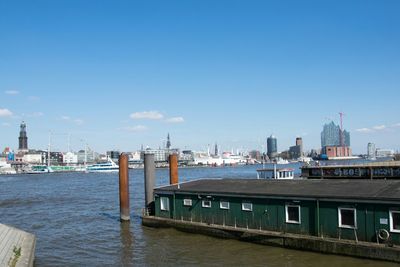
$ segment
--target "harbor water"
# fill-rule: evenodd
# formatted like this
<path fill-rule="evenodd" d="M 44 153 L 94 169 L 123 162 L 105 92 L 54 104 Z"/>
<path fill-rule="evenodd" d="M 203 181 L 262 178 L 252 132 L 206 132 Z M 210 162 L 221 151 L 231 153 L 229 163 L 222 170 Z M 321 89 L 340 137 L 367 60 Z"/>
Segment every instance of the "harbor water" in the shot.
<path fill-rule="evenodd" d="M 107 174 L 93 173 L 57 173 L 30 175 L 0 175 L 0 223 L 12 225 L 36 235 L 37 241 L 35 267 L 51 266 L 289 266 L 378 266 L 399 266 L 393 263 L 367 260 L 286 249 L 180 232 L 173 229 L 161 229 L 142 227 L 140 218 L 141 210 L 144 205 L 144 185 L 143 170 L 137 169 L 129 171 L 130 182 L 131 223 L 119 223 L 118 173 Z M 256 178 L 256 169 L 263 166 L 255 166 L 203 168 L 179 168 L 179 180 L 186 181 L 202 178 Z M 168 169 L 157 169 L 157 185 L 166 185 L 169 180 Z"/>

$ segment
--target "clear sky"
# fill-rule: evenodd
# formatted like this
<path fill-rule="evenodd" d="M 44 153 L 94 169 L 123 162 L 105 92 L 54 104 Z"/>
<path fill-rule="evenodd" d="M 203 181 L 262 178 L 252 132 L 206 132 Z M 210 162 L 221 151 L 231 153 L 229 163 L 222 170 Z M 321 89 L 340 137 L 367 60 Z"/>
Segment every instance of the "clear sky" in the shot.
<path fill-rule="evenodd" d="M 294 144 L 296 136 L 302 136 L 306 149 L 320 148 L 320 134 L 323 124 L 332 120 L 338 123 L 340 110 L 345 113 L 344 128 L 350 131 L 353 152 L 366 153 L 367 142 L 375 142 L 377 147 L 400 149 L 400 5 L 400 1 L 396 0 L 275 1 L 195 0 L 168 1 L 40 0 L 32 1 L 0 0 L 0 148 L 7 146 L 17 149 L 20 121 L 26 120 L 30 148 L 46 149 L 50 130 L 55 149 L 66 150 L 68 141 L 67 135 L 71 134 L 71 149 L 76 150 L 82 148 L 84 143 L 100 152 L 112 149 L 130 151 L 139 149 L 141 144 L 156 148 L 164 144 L 169 132 L 173 147 L 201 150 L 217 142 L 224 150 L 241 149 L 263 149 L 267 136 L 273 133 L 278 139 L 278 149 L 283 150 Z"/>

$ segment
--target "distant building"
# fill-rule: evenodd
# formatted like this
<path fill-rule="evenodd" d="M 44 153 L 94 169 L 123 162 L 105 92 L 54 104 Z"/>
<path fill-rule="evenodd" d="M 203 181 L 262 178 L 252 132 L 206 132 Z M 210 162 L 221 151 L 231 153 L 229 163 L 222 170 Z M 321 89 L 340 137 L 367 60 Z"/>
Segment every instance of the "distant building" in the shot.
<path fill-rule="evenodd" d="M 47 152 L 42 153 L 38 152 L 36 153 L 28 153 L 23 155 L 22 161 L 26 163 L 33 164 L 44 164 L 45 162 L 45 158 L 44 156 Z"/>
<path fill-rule="evenodd" d="M 215 146 L 214 155 L 217 156 L 219 155 L 218 146 L 216 142 Z"/>
<path fill-rule="evenodd" d="M 50 164 L 48 165 L 63 165 L 63 159 L 64 157 L 62 152 L 50 152 Z M 46 151 L 45 156 L 45 161 L 47 164 L 48 160 L 48 154 Z"/>
<path fill-rule="evenodd" d="M 295 145 L 297 146 L 291 146 L 289 149 L 288 154 L 289 152 L 289 157 L 292 159 L 296 159 L 301 157 L 302 155 L 302 151 L 301 146 Z"/>
<path fill-rule="evenodd" d="M 329 123 L 323 126 L 323 130 L 321 133 L 321 145 L 322 149 L 321 153 L 326 155 L 328 158 L 335 157 L 348 157 L 352 155 L 352 152 L 350 146 L 350 133 L 345 130 L 344 129 L 342 133 L 339 126 L 334 124 L 334 122 Z M 343 136 L 343 147 L 341 144 L 341 136 Z"/>
<path fill-rule="evenodd" d="M 322 154 L 325 154 L 328 158 L 343 157 L 348 157 L 352 155 L 352 152 L 350 147 L 331 146 L 325 146 L 322 150 Z"/>
<path fill-rule="evenodd" d="M 376 148 L 374 143 L 368 143 L 367 148 L 367 156 L 369 159 L 373 159 L 376 158 Z"/>
<path fill-rule="evenodd" d="M 315 149 L 311 149 L 310 153 L 307 155 L 312 158 L 317 158 L 319 153 L 319 151 Z"/>
<path fill-rule="evenodd" d="M 180 153 L 179 157 L 179 161 L 184 163 L 185 164 L 190 164 L 188 163 L 193 162 L 194 158 L 193 151 L 191 150 L 184 150 Z"/>
<path fill-rule="evenodd" d="M 117 150 L 113 151 L 107 151 L 106 153 L 109 158 L 115 162 L 118 162 L 120 154 L 121 154 L 120 151 L 116 151 Z"/>
<path fill-rule="evenodd" d="M 41 150 L 31 150 L 21 153 L 20 151 L 17 155 L 16 161 L 20 161 L 25 163 L 34 164 L 46 164 L 47 162 L 47 151 Z"/>
<path fill-rule="evenodd" d="M 73 165 L 78 164 L 78 155 L 72 152 L 68 152 L 63 155 L 63 163 L 68 165 L 71 164 Z"/>
<path fill-rule="evenodd" d="M 144 160 L 144 155 L 147 154 L 154 154 L 154 161 L 157 162 L 166 162 L 168 157 L 169 153 L 166 149 L 154 149 L 148 148 L 143 151 L 141 151 L 141 159 Z"/>
<path fill-rule="evenodd" d="M 168 132 L 167 139 L 166 148 L 169 149 L 171 148 L 170 136 Z"/>
<path fill-rule="evenodd" d="M 301 137 L 297 137 L 296 140 L 296 145 L 289 148 L 289 157 L 293 159 L 295 159 L 299 158 L 303 156 L 303 142 Z"/>
<path fill-rule="evenodd" d="M 271 136 L 267 138 L 267 154 L 270 159 L 275 158 L 277 155 L 278 150 L 277 149 L 277 138 L 275 136 L 271 135 Z"/>
<path fill-rule="evenodd" d="M 78 164 L 91 163 L 95 162 L 96 160 L 96 156 L 94 151 L 93 151 L 89 148 L 86 149 L 88 150 L 79 150 L 77 154 L 78 158 Z"/>
<path fill-rule="evenodd" d="M 26 125 L 24 121 L 23 120 L 20 126 L 19 143 L 19 151 L 24 152 L 28 152 L 28 139 L 26 129 Z"/>
<path fill-rule="evenodd" d="M 303 154 L 303 141 L 301 137 L 297 137 L 296 140 L 296 146 L 300 146 L 300 151 L 302 157 Z"/>
<path fill-rule="evenodd" d="M 330 122 L 332 123 L 326 124 L 323 126 L 323 130 L 321 133 L 321 146 L 322 148 L 326 146 L 339 146 L 341 145 L 340 138 L 340 133 L 341 131 L 339 126 L 334 124 L 334 122 Z M 350 147 L 350 133 L 344 129 L 343 133 L 344 141 L 344 146 Z"/>
<path fill-rule="evenodd" d="M 258 161 L 261 161 L 262 159 L 262 155 L 260 151 L 256 150 L 253 150 L 249 152 L 249 154 L 250 158 L 255 159 Z"/>
<path fill-rule="evenodd" d="M 382 149 L 378 148 L 377 150 L 376 148 L 376 157 L 393 157 L 394 155 L 394 150 L 392 149 Z"/>
<path fill-rule="evenodd" d="M 5 147 L 5 148 L 2 153 L 1 156 L 5 158 L 7 159 L 5 160 L 9 161 L 7 162 L 14 161 L 14 153 L 9 147 Z"/>

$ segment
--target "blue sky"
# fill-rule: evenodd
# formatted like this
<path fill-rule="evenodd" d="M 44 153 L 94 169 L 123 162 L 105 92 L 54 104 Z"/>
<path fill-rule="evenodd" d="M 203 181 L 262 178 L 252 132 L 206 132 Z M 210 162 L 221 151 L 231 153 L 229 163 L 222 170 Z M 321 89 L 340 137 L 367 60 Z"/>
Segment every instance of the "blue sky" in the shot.
<path fill-rule="evenodd" d="M 17 1 L 0 1 L 0 148 L 7 146 L 17 149 L 20 120 L 26 120 L 30 148 L 46 148 L 50 130 L 55 149 L 67 150 L 67 134 L 71 134 L 71 147 L 75 150 L 82 148 L 84 143 L 101 152 L 111 149 L 126 151 L 139 149 L 141 145 L 153 147 L 162 146 L 169 132 L 174 147 L 199 150 L 217 142 L 224 150 L 241 149 L 263 149 L 267 137 L 272 133 L 278 137 L 278 150 L 284 150 L 294 143 L 296 136 L 302 136 L 306 149 L 319 148 L 322 125 L 332 119 L 338 124 L 340 111 L 345 112 L 344 127 L 350 131 L 353 152 L 365 154 L 367 142 L 375 142 L 377 147 L 399 149 L 400 120 L 398 104 L 400 93 L 400 1 L 373 1 L 233 1 L 125 1 L 75 0 Z"/>

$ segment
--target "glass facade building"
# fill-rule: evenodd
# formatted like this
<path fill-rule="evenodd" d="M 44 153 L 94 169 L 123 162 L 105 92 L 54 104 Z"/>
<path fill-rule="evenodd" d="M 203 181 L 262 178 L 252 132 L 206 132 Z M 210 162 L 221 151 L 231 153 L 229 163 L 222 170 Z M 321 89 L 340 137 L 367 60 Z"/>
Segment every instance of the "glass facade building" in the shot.
<path fill-rule="evenodd" d="M 323 130 L 321 133 L 321 147 L 332 146 L 339 146 L 341 145 L 340 138 L 340 127 L 333 122 L 330 123 L 323 126 Z M 349 147 L 350 147 L 350 133 L 344 129 L 343 134 L 344 142 L 344 146 Z"/>
<path fill-rule="evenodd" d="M 267 138 L 267 154 L 269 158 L 273 158 L 277 156 L 277 138 L 275 136 L 271 135 L 271 136 Z"/>

